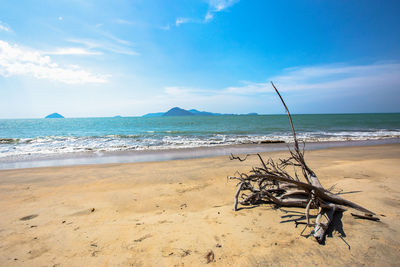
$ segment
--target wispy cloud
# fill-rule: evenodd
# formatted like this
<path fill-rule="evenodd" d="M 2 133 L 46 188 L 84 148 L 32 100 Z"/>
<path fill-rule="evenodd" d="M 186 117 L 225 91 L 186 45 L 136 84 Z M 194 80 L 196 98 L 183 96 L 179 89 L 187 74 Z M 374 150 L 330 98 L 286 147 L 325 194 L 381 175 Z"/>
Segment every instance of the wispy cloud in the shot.
<path fill-rule="evenodd" d="M 7 77 L 15 75 L 25 75 L 34 77 L 40 79 L 46 79 L 69 84 L 103 83 L 107 82 L 107 76 L 105 75 L 94 74 L 88 71 L 87 71 L 76 65 L 60 66 L 51 59 L 50 56 L 46 55 L 39 51 L 28 48 L 10 44 L 7 42 L 0 40 L 0 76 Z"/>
<path fill-rule="evenodd" d="M 6 24 L 1 21 L 0 22 L 0 31 L 10 32 L 11 30 L 11 28 Z"/>
<path fill-rule="evenodd" d="M 212 20 L 214 18 L 214 14 L 220 12 L 237 3 L 240 0 L 210 0 L 209 3 L 209 8 L 204 18 L 204 22 L 208 22 Z"/>
<path fill-rule="evenodd" d="M 380 107 L 395 97 L 399 97 L 400 91 L 394 95 L 393 91 L 400 90 L 400 63 L 377 63 L 365 65 L 331 64 L 330 65 L 298 67 L 284 69 L 280 75 L 266 77 L 265 82 L 242 81 L 240 86 L 230 86 L 223 88 L 197 88 L 181 86 L 169 86 L 163 88 L 163 93 L 149 99 L 148 103 L 156 101 L 158 106 L 167 108 L 173 106 L 180 106 L 189 108 L 196 107 L 201 109 L 206 107 L 215 112 L 239 112 L 234 110 L 242 108 L 242 112 L 256 111 L 269 113 L 280 112 L 281 108 L 271 85 L 271 79 L 280 91 L 284 93 L 288 101 L 298 106 L 297 112 L 320 112 L 325 109 L 313 109 L 313 105 L 322 105 L 327 104 L 326 111 L 331 112 L 363 112 L 375 110 L 373 106 L 375 99 L 378 95 L 382 100 L 376 100 L 376 105 Z M 346 110 L 342 110 L 339 104 L 347 105 Z M 357 98 L 361 101 L 369 102 L 369 104 L 357 103 Z M 332 104 L 332 98 L 339 102 Z M 394 109 L 390 106 L 387 110 Z M 353 108 L 354 103 L 358 105 Z"/>
<path fill-rule="evenodd" d="M 112 52 L 112 53 L 128 55 L 135 56 L 140 54 L 125 45 L 121 45 L 113 43 L 113 42 L 97 40 L 89 39 L 68 39 L 67 41 L 71 43 L 79 44 L 85 46 L 87 49 L 92 50 L 98 50 L 106 52 Z M 121 44 L 124 43 L 130 43 L 127 41 L 119 39 Z"/>
<path fill-rule="evenodd" d="M 122 19 L 117 19 L 114 21 L 118 24 L 132 25 L 135 23 L 133 22 L 128 20 Z"/>
<path fill-rule="evenodd" d="M 204 22 L 207 22 L 213 19 L 214 15 L 210 12 L 207 12 L 206 16 L 205 14 Z"/>
<path fill-rule="evenodd" d="M 193 22 L 195 21 L 189 18 L 184 18 L 180 17 L 176 19 L 175 24 L 177 26 L 181 26 L 179 25 L 186 23 Z"/>
<path fill-rule="evenodd" d="M 216 13 L 221 12 L 240 1 L 238 0 L 209 0 L 208 3 L 208 9 L 206 14 L 203 19 L 183 17 L 178 17 L 175 22 L 175 24 L 177 27 L 183 24 L 188 23 L 207 23 L 211 21 L 214 17 Z"/>
<path fill-rule="evenodd" d="M 134 44 L 130 41 L 120 38 L 109 32 L 102 29 L 100 25 L 98 28 L 99 23 L 93 30 L 96 35 L 95 37 L 87 38 L 69 38 L 65 41 L 72 43 L 80 45 L 82 50 L 81 51 L 85 50 L 89 53 L 84 54 L 90 54 L 94 53 L 105 54 L 108 52 L 111 53 L 127 55 L 132 56 L 136 56 L 140 54 L 133 49 Z M 121 20 L 117 20 L 117 23 L 128 23 L 128 21 Z"/>
<path fill-rule="evenodd" d="M 243 86 L 225 88 L 226 92 L 238 94 L 255 94 L 271 92 L 269 80 L 274 81 L 279 87 L 281 91 L 301 91 L 314 90 L 322 94 L 329 90 L 354 90 L 360 92 L 369 88 L 380 88 L 391 87 L 396 85 L 400 87 L 400 63 L 378 63 L 366 65 L 357 65 L 335 64 L 318 66 L 304 67 L 298 67 L 285 69 L 281 75 L 269 77 L 267 82 L 255 83 L 257 82 L 244 82 Z"/>
<path fill-rule="evenodd" d="M 189 97 L 193 95 L 200 96 L 210 96 L 215 94 L 215 91 L 212 90 L 202 89 L 191 88 L 179 86 L 166 86 L 168 87 L 164 87 L 164 93 L 169 96 L 171 96 L 185 98 Z"/>
<path fill-rule="evenodd" d="M 157 112 L 168 109 L 174 106 L 178 106 L 184 108 L 195 108 L 201 110 L 205 109 L 209 111 L 230 113 L 234 106 L 241 106 L 243 102 L 248 103 L 252 102 L 248 96 L 235 95 L 216 90 L 204 89 L 180 86 L 168 86 L 163 88 L 162 92 L 156 95 L 141 98 L 140 101 L 135 101 L 134 104 L 143 110 L 147 110 L 149 112 Z M 150 106 L 154 108 L 154 110 L 149 110 Z M 235 112 L 242 112 L 240 109 Z M 225 105 L 221 105 L 221 103 L 225 103 Z"/>
<path fill-rule="evenodd" d="M 87 49 L 75 47 L 67 47 L 65 48 L 59 48 L 53 51 L 47 51 L 43 52 L 43 54 L 48 55 L 101 55 L 104 53 L 97 51 L 92 51 Z"/>
<path fill-rule="evenodd" d="M 102 35 L 120 44 L 127 46 L 131 46 L 133 44 L 130 41 L 124 40 L 113 35 L 107 32 L 102 32 Z"/>
<path fill-rule="evenodd" d="M 209 3 L 210 11 L 215 12 L 219 12 L 239 2 L 239 0 L 210 0 Z"/>

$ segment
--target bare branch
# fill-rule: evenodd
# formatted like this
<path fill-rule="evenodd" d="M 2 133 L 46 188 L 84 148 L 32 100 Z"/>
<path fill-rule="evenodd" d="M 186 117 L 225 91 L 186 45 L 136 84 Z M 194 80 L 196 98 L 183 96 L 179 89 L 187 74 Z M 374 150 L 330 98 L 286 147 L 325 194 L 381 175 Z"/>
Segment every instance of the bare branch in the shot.
<path fill-rule="evenodd" d="M 261 167 L 254 167 L 250 170 L 249 174 L 236 172 L 234 176 L 228 176 L 228 179 L 234 180 L 238 180 L 238 188 L 235 194 L 234 203 L 234 210 L 238 211 L 238 205 L 258 205 L 261 203 L 271 203 L 279 206 L 300 207 L 305 208 L 305 223 L 296 221 L 296 226 L 299 224 L 307 224 L 301 235 L 308 226 L 314 226 L 312 233 L 319 243 L 323 242 L 328 227 L 331 222 L 336 211 L 345 211 L 348 207 L 362 212 L 366 215 L 351 214 L 356 217 L 371 220 L 379 220 L 379 218 L 373 217 L 375 213 L 353 202 L 347 200 L 331 192 L 334 186 L 328 189 L 324 189 L 316 175 L 307 165 L 304 158 L 305 148 L 304 140 L 302 150 L 299 147 L 291 115 L 281 95 L 272 82 L 271 83 L 279 97 L 287 112 L 294 140 L 294 151 L 288 146 L 290 156 L 285 159 L 280 159 L 276 162 L 270 158 L 265 162 L 260 154 L 256 154 L 260 161 Z M 310 219 L 310 209 L 315 209 L 318 208 L 318 214 L 313 224 Z M 243 158 L 231 154 L 229 159 L 234 160 L 244 161 L 252 154 L 248 154 Z M 294 175 L 292 175 L 285 170 L 290 165 L 293 169 Z M 301 171 L 303 175 L 302 179 L 297 175 L 297 171 Z"/>

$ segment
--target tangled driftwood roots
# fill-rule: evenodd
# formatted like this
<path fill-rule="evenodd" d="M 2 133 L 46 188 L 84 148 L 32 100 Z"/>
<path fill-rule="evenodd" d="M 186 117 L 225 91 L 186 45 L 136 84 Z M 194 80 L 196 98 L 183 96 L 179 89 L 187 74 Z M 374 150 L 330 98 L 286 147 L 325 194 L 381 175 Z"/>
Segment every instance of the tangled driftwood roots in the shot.
<path fill-rule="evenodd" d="M 235 176 L 230 176 L 227 178 L 239 181 L 237 191 L 235 195 L 234 210 L 238 210 L 238 204 L 245 205 L 256 205 L 262 203 L 272 203 L 278 206 L 295 207 L 301 207 L 305 208 L 306 227 L 313 226 L 314 228 L 311 233 L 319 243 L 323 243 L 328 227 L 333 219 L 335 212 L 341 212 L 349 208 L 357 210 L 363 213 L 362 215 L 352 214 L 355 217 L 373 220 L 379 220 L 379 218 L 374 217 L 375 213 L 353 202 L 347 200 L 331 192 L 331 189 L 324 189 L 316 175 L 307 165 L 304 158 L 304 150 L 300 150 L 293 125 L 290 113 L 285 103 L 280 94 L 272 82 L 271 83 L 282 102 L 287 112 L 294 140 L 294 150 L 290 150 L 290 157 L 286 159 L 280 159 L 277 163 L 271 159 L 264 161 L 260 154 L 256 154 L 259 158 L 261 165 L 260 167 L 253 167 L 249 173 L 239 173 Z M 314 222 L 310 221 L 309 209 L 318 209 L 318 214 Z M 231 155 L 231 160 L 235 160 L 244 161 L 249 155 L 243 158 Z M 287 171 L 288 167 L 293 168 L 292 175 Z"/>

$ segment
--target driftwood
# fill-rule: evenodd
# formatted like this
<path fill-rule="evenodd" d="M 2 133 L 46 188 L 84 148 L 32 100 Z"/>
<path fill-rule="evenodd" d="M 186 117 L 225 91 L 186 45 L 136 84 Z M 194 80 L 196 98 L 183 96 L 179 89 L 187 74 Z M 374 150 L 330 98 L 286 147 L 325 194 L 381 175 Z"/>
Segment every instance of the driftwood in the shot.
<path fill-rule="evenodd" d="M 249 173 L 238 173 L 234 176 L 227 177 L 233 180 L 238 180 L 237 189 L 234 202 L 234 210 L 238 211 L 238 205 L 256 205 L 262 203 L 273 203 L 279 207 L 283 206 L 290 207 L 300 207 L 305 208 L 305 213 L 306 223 L 300 223 L 296 221 L 296 224 L 306 224 L 306 228 L 303 231 L 308 227 L 314 227 L 310 234 L 314 236 L 319 243 L 323 243 L 328 228 L 333 219 L 335 212 L 342 212 L 350 208 L 362 212 L 363 215 L 351 215 L 361 218 L 372 220 L 379 220 L 379 218 L 374 217 L 375 213 L 353 202 L 347 200 L 331 192 L 331 189 L 325 189 L 321 184 L 316 174 L 309 167 L 306 163 L 304 157 L 304 143 L 301 151 L 298 142 L 290 113 L 283 99 L 273 83 L 271 83 L 279 97 L 288 115 L 290 125 L 294 141 L 294 151 L 289 148 L 290 156 L 286 159 L 279 159 L 278 163 L 271 159 L 264 161 L 260 154 L 256 154 L 260 161 L 261 167 L 253 167 Z M 310 222 L 310 209 L 318 209 L 318 214 L 314 222 Z M 231 154 L 230 160 L 245 161 L 250 154 L 243 158 L 238 157 Z M 291 175 L 286 169 L 293 168 Z"/>

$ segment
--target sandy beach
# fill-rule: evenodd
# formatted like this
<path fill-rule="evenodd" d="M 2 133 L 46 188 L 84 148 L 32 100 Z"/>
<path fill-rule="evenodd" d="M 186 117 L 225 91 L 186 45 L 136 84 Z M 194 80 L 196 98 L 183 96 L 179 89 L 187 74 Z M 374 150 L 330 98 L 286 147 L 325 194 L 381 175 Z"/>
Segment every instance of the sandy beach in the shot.
<path fill-rule="evenodd" d="M 336 185 L 335 191 L 342 190 L 342 196 L 382 215 L 380 222 L 356 219 L 350 215 L 350 210 L 343 213 L 340 230 L 327 237 L 325 245 L 320 245 L 311 237 L 307 238 L 300 236 L 303 226 L 296 227 L 292 220 L 298 218 L 304 210 L 295 208 L 274 209 L 270 204 L 233 212 L 233 198 L 236 188 L 234 182 L 226 179 L 237 170 L 246 171 L 260 164 L 255 157 L 244 162 L 230 161 L 227 156 L 157 162 L 95 165 L 5 170 L 0 171 L 0 266 L 199 266 L 207 264 L 206 256 L 212 250 L 215 259 L 207 265 L 214 266 L 303 266 L 307 264 L 338 266 L 397 266 L 400 259 L 400 144 L 372 146 L 333 148 L 306 152 L 306 160 L 316 173 L 325 188 Z M 287 151 L 262 153 L 266 157 L 278 158 L 287 156 Z"/>

